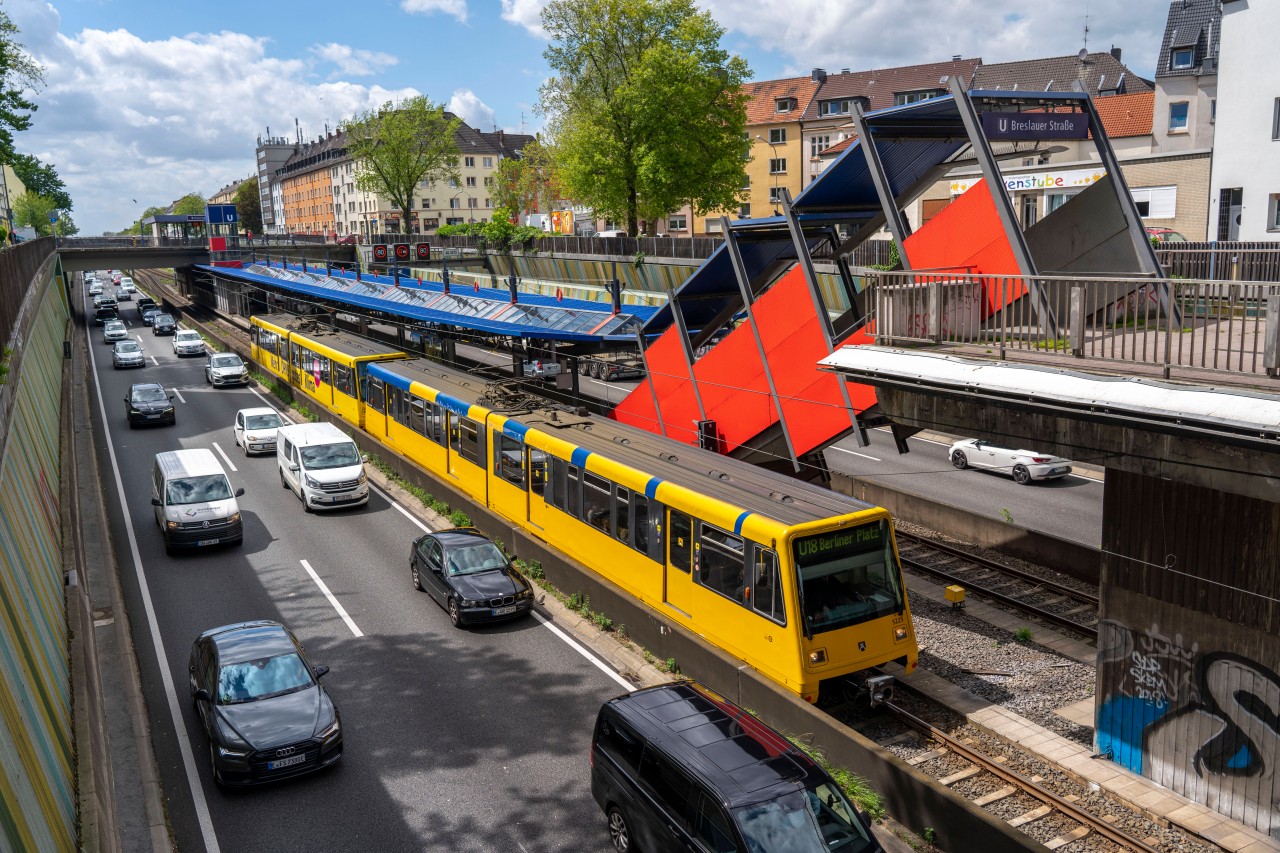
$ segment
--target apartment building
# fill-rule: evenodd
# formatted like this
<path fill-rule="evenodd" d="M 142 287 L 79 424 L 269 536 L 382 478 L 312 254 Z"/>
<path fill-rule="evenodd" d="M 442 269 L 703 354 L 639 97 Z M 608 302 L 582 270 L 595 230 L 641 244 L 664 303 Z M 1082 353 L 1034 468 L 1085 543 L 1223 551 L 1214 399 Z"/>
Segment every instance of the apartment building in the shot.
<path fill-rule="evenodd" d="M 1219 45 L 1222 13 L 1220 0 L 1172 0 L 1155 70 L 1155 122 L 1153 128 L 1158 149 L 1166 152 L 1211 149 L 1213 145 L 1216 114 Z"/>
<path fill-rule="evenodd" d="M 273 137 L 267 127 L 267 135 L 257 137 L 255 150 L 257 167 L 256 179 L 258 183 L 264 233 L 285 233 L 282 204 L 278 206 L 279 189 L 275 182 L 275 173 L 293 155 L 300 143 L 300 137 L 297 142 L 281 137 Z"/>
<path fill-rule="evenodd" d="M 282 213 L 287 233 L 331 234 L 336 232 L 333 198 L 334 188 L 330 173 L 330 166 L 346 156 L 346 134 L 330 131 L 326 135 L 300 145 L 276 172 L 275 179 L 281 184 Z"/>

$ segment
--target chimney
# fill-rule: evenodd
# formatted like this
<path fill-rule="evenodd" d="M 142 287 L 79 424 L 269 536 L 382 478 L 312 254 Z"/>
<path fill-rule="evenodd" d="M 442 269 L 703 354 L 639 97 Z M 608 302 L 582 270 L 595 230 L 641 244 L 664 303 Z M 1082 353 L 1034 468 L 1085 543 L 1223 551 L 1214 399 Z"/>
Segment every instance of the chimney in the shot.
<path fill-rule="evenodd" d="M 814 68 L 811 74 L 811 81 L 818 83 L 824 83 L 827 77 L 827 72 L 821 68 Z"/>
<path fill-rule="evenodd" d="M 954 62 L 958 62 L 962 60 L 962 55 L 960 54 L 955 54 L 952 58 L 953 63 Z"/>
<path fill-rule="evenodd" d="M 1118 62 L 1122 61 L 1121 60 L 1122 49 L 1113 45 L 1110 50 L 1111 56 Z"/>
<path fill-rule="evenodd" d="M 841 74 L 848 74 L 850 73 L 850 69 L 848 68 L 842 68 L 841 70 Z"/>

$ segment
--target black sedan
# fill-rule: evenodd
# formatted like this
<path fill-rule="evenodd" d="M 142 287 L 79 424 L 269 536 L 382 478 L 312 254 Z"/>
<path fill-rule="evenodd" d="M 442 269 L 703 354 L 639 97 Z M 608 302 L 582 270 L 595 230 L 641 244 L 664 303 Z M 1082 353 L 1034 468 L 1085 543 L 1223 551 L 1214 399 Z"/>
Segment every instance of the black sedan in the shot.
<path fill-rule="evenodd" d="M 177 330 L 177 323 L 171 315 L 164 313 L 160 313 L 154 315 L 150 324 L 154 335 L 158 336 L 163 335 L 174 335 Z"/>
<path fill-rule="evenodd" d="M 132 428 L 140 424 L 151 424 L 156 423 L 172 425 L 176 423 L 176 412 L 172 402 L 173 397 L 167 394 L 163 386 L 157 383 L 139 383 L 131 386 L 129 393 L 124 399 L 129 426 Z"/>
<path fill-rule="evenodd" d="M 426 592 L 445 608 L 455 626 L 510 619 L 530 613 L 533 606 L 533 592 L 529 582 L 488 538 L 472 528 L 456 528 L 427 534 L 414 541 L 411 552 L 411 575 L 415 588 Z"/>
<path fill-rule="evenodd" d="M 342 755 L 342 727 L 336 706 L 317 680 L 329 671 L 327 666 L 312 666 L 295 635 L 279 623 L 264 620 L 229 625 L 203 632 L 193 644 L 189 666 L 191 694 L 209 741 L 213 779 L 221 785 L 250 785 L 291 777 L 333 765 Z"/>

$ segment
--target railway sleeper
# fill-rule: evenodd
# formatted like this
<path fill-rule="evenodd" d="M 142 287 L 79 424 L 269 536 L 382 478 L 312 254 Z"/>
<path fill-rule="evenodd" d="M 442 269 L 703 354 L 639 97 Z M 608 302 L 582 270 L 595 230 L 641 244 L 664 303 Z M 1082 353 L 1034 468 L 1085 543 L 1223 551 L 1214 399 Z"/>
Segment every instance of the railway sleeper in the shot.
<path fill-rule="evenodd" d="M 1040 819 L 1046 816 L 1054 811 L 1053 807 L 1046 804 L 1031 810 L 1007 821 L 1009 825 L 1016 828 Z"/>
<path fill-rule="evenodd" d="M 916 755 L 906 760 L 908 764 L 914 766 L 942 757 L 948 754 L 949 750 L 945 748 L 939 748 Z"/>
<path fill-rule="evenodd" d="M 976 765 L 938 779 L 939 784 L 948 787 L 956 783 L 973 777 L 983 772 L 982 768 Z"/>
<path fill-rule="evenodd" d="M 1068 844 L 1081 839 L 1088 835 L 1091 831 L 1089 827 L 1081 825 L 1072 830 L 1044 843 L 1047 848 L 1051 850 L 1055 850 Z"/>
<path fill-rule="evenodd" d="M 975 806 L 983 807 L 1008 797 L 1017 793 L 1019 789 L 1013 786 L 1006 786 L 979 797 L 972 801 Z"/>

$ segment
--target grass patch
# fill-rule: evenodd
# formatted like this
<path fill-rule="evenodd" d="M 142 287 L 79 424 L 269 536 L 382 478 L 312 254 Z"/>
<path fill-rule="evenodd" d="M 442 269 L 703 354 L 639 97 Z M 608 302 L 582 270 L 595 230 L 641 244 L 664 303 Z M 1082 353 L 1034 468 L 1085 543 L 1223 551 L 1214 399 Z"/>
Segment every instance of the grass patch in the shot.
<path fill-rule="evenodd" d="M 883 798 L 872 788 L 867 780 L 841 767 L 833 766 L 819 750 L 797 738 L 791 736 L 790 741 L 823 768 L 833 779 L 854 804 L 874 820 L 881 821 L 886 815 Z"/>
<path fill-rule="evenodd" d="M 402 488 L 418 500 L 425 507 L 450 520 L 456 527 L 472 527 L 471 519 L 460 510 L 454 510 L 445 502 L 438 499 L 421 487 L 404 480 L 388 463 L 375 454 L 368 454 L 369 463 L 389 480 Z"/>
<path fill-rule="evenodd" d="M 11 369 L 11 361 L 13 353 L 13 349 L 9 347 L 4 347 L 0 359 L 0 384 L 5 384 Z"/>
<path fill-rule="evenodd" d="M 292 406 L 295 399 L 291 387 L 274 377 L 257 372 L 250 371 L 250 376 L 254 381 L 263 386 L 274 396 L 286 405 Z"/>
<path fill-rule="evenodd" d="M 1037 349 L 1052 351 L 1065 351 L 1069 349 L 1069 340 L 1065 338 L 1055 338 L 1053 339 L 1044 339 L 1039 341 L 1033 342 L 1032 346 Z"/>
<path fill-rule="evenodd" d="M 1014 634 L 1015 640 L 1020 643 L 1028 643 L 1032 641 L 1033 637 L 1033 631 L 1028 627 L 1020 627 Z"/>

